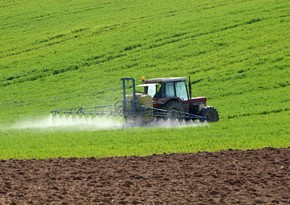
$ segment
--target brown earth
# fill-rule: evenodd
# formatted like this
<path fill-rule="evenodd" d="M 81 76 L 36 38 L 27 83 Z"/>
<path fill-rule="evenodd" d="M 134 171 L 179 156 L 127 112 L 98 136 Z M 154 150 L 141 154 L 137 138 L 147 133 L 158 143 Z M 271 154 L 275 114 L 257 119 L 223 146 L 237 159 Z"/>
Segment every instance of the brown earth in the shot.
<path fill-rule="evenodd" d="M 216 153 L 201 152 L 194 154 L 173 154 L 155 155 L 147 157 L 126 157 L 95 159 L 97 158 L 75 159 L 21 160 L 0 160 L 0 204 L 132 204 L 290 204 L 290 148 L 284 149 L 265 148 L 260 150 L 250 151 L 224 151 Z"/>

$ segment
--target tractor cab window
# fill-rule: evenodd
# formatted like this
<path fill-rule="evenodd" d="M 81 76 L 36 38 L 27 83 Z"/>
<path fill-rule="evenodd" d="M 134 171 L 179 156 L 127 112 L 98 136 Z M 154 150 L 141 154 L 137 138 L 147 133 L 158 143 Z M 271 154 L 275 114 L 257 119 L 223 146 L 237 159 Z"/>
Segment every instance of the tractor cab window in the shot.
<path fill-rule="evenodd" d="M 166 97 L 175 97 L 174 82 L 168 82 L 170 83 L 166 83 L 166 87 L 165 91 Z"/>
<path fill-rule="evenodd" d="M 182 100 L 188 100 L 188 96 L 185 82 L 183 81 L 179 82 L 177 82 L 175 83 L 176 89 L 176 97 L 178 97 Z"/>
<path fill-rule="evenodd" d="M 143 93 L 152 96 L 150 97 L 154 97 L 154 96 L 156 93 L 156 88 L 157 90 L 156 86 L 157 88 L 156 84 L 140 84 L 142 85 L 138 85 L 138 87 L 142 87 L 144 88 L 144 92 Z"/>
<path fill-rule="evenodd" d="M 156 85 L 149 85 L 147 88 L 147 94 L 151 96 L 151 97 L 155 97 L 154 96 L 156 92 Z"/>
<path fill-rule="evenodd" d="M 152 97 L 155 98 L 161 98 L 162 96 L 162 88 L 161 84 L 156 84 L 156 92 L 154 96 Z"/>
<path fill-rule="evenodd" d="M 170 98 L 171 97 L 177 97 L 181 99 L 182 100 L 188 100 L 188 96 L 186 87 L 186 83 L 183 81 L 179 82 L 169 82 L 165 84 L 165 93 L 166 97 Z"/>

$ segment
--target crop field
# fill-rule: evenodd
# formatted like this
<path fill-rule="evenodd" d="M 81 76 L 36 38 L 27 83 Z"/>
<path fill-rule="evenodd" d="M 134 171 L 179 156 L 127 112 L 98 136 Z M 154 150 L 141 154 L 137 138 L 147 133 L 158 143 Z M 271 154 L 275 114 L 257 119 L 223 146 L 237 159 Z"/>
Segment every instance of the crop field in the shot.
<path fill-rule="evenodd" d="M 272 123 L 272 119 L 277 117 L 278 114 L 273 114 L 262 117 L 258 116 L 246 117 L 248 122 L 239 123 L 237 119 L 231 119 L 226 122 L 222 121 L 208 125 L 179 127 L 168 128 L 164 127 L 160 128 L 136 128 L 105 130 L 92 131 L 88 130 L 79 131 L 68 128 L 64 130 L 60 129 L 56 131 L 49 129 L 31 129 L 9 130 L 2 132 L 4 134 L 1 140 L 1 155 L 2 159 L 16 158 L 20 159 L 41 158 L 39 159 L 65 157 L 92 157 L 121 156 L 136 155 L 143 156 L 155 154 L 182 152 L 215 151 L 231 149 L 256 149 L 266 147 L 285 147 L 289 146 L 289 133 L 285 132 L 288 125 L 286 117 L 279 126 Z M 265 127 L 262 131 L 257 127 Z M 270 133 L 273 136 L 269 137 Z"/>
<path fill-rule="evenodd" d="M 290 135 L 290 2 L 282 0 L 242 0 L 191 1 L 153 0 L 141 1 L 73 0 L 53 1 L 21 0 L 9 1 L 3 0 L 0 5 L 0 155 L 2 170 L 9 170 L 7 163 L 19 163 L 36 161 L 43 162 L 60 158 L 95 158 L 141 156 L 141 161 L 156 155 L 165 157 L 175 153 L 218 152 L 228 150 L 242 150 L 237 152 L 246 153 L 250 150 L 258 150 L 267 147 L 277 154 L 278 163 L 274 159 L 268 163 L 272 164 L 276 171 L 283 171 L 286 186 L 289 186 L 289 161 L 280 156 L 289 157 Z M 161 77 L 190 77 L 193 82 L 193 96 L 206 96 L 208 105 L 212 105 L 219 111 L 220 121 L 216 123 L 194 123 L 181 126 L 163 125 L 165 126 L 124 128 L 118 124 L 122 119 L 115 121 L 100 119 L 93 128 L 82 126 L 78 118 L 69 126 L 49 126 L 50 110 L 111 104 L 122 99 L 121 77 L 134 77 L 139 85 L 143 75 L 147 79 Z M 6 190 L 0 188 L 0 204 L 13 202 L 9 198 L 13 185 L 5 183 L 4 176 L 0 174 L 0 186 L 5 184 Z M 289 198 L 283 196 L 268 197 L 269 200 L 263 200 L 264 194 L 259 202 L 275 204 L 276 201 L 287 204 Z M 134 201 L 141 203 L 155 203 L 156 196 L 146 201 Z M 239 202 L 221 198 L 225 205 Z M 24 198 L 15 198 L 14 202 L 24 203 Z M 133 204 L 134 198 L 128 200 L 122 202 Z M 208 198 L 197 193 L 196 197 L 203 199 Z M 201 201 L 200 203 L 212 203 L 217 201 Z M 255 157 L 246 155 L 251 162 Z M 33 199 L 31 195 L 31 204 L 38 204 Z M 65 192 L 74 193 L 65 188 Z M 96 200 L 87 203 L 96 204 Z M 61 121 L 62 125 L 69 122 Z M 116 203 L 123 201 L 119 198 Z M 268 165 L 261 162 L 262 166 Z"/>
<path fill-rule="evenodd" d="M 281 147 L 289 146 L 290 77 L 289 32 L 289 3 L 284 1 L 248 1 L 194 1 L 190 2 L 184 1 L 177 3 L 173 1 L 137 1 L 133 3 L 98 1 L 83 1 L 78 5 L 77 1 L 61 2 L 44 1 L 40 7 L 37 1 L 29 0 L 24 7 L 21 1 L 5 2 L 1 5 L 0 64 L 0 126 L 0 158 L 37 158 L 85 156 L 99 156 L 149 154 L 168 152 L 179 152 L 214 151 L 232 148 L 236 149 L 259 148 L 268 146 Z M 138 129 L 115 131 L 101 130 L 87 131 L 81 130 L 48 132 L 41 128 L 16 130 L 8 128 L 22 121 L 34 121 L 40 118 L 47 118 L 52 109 L 111 104 L 122 98 L 121 77 L 135 77 L 140 84 L 142 74 L 147 78 L 166 77 L 191 76 L 193 83 L 193 96 L 208 96 L 208 104 L 216 106 L 220 114 L 220 122 L 203 127 L 188 127 L 184 129 Z M 83 145 L 76 148 L 71 143 L 72 137 L 75 143 Z M 212 141 L 222 140 L 220 146 Z M 112 149 L 112 143 L 116 143 L 117 149 Z M 101 143 L 99 149 L 97 141 L 108 143 Z M 173 138 L 181 142 L 175 144 Z M 89 141 L 93 142 L 88 150 Z M 138 138 L 142 139 L 142 143 L 138 142 Z M 57 147 L 55 142 L 61 142 Z M 188 146 L 181 146 L 184 142 Z"/>

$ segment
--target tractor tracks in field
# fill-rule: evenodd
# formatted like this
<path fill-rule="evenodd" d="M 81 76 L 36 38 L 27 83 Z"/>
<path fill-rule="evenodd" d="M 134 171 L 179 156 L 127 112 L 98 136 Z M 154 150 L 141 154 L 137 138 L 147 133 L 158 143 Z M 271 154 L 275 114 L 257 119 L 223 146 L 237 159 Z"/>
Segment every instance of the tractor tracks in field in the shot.
<path fill-rule="evenodd" d="M 266 115 L 279 113 L 286 112 L 290 111 L 290 108 L 280 108 L 282 109 L 277 109 L 265 111 L 256 112 L 252 113 L 247 113 L 234 115 L 230 115 L 226 118 L 231 119 L 243 117 L 255 116 Z"/>
<path fill-rule="evenodd" d="M 236 24 L 225 26 L 221 28 L 203 32 L 199 33 L 193 34 L 189 32 L 178 32 L 170 36 L 162 38 L 158 38 L 148 44 L 136 44 L 125 46 L 124 50 L 120 52 L 126 51 L 130 51 L 137 48 L 143 48 L 139 50 L 143 51 L 142 52 L 171 44 L 186 40 L 190 40 L 199 37 L 212 34 L 221 32 L 229 29 L 233 29 L 242 26 L 259 22 L 267 19 L 256 18 L 258 19 L 251 19 L 247 21 Z M 48 46 L 51 46 L 66 42 L 66 41 L 73 40 L 80 37 L 81 35 L 75 35 L 78 33 L 93 29 L 85 28 L 82 28 L 71 31 L 70 33 L 63 34 L 65 33 L 56 34 L 48 37 L 44 39 L 37 40 L 25 49 L 14 52 L 9 53 L 5 55 L 3 50 L 3 55 L 0 56 L 0 59 L 6 57 L 13 56 L 41 49 Z M 107 31 L 114 31 L 115 29 L 124 27 L 124 25 L 127 25 L 131 22 L 124 22 L 122 23 L 109 25 L 98 28 L 92 32 L 88 33 L 83 33 L 82 35 L 86 35 L 91 36 L 99 35 Z M 107 60 L 99 61 L 102 63 L 115 58 L 108 58 L 104 55 L 105 60 L 107 58 Z M 206 54 L 203 52 L 198 52 L 197 55 Z M 16 49 L 6 50 L 6 52 L 13 51 Z M 70 35 L 73 34 L 73 36 Z"/>
<path fill-rule="evenodd" d="M 55 69 L 51 68 L 32 70 L 28 72 L 10 75 L 1 80 L 0 86 L 6 86 L 18 82 L 33 81 L 51 75 L 57 75 L 62 73 L 81 69 L 84 67 L 88 67 L 102 64 L 108 62 L 125 58 L 133 59 L 138 58 L 138 55 L 143 52 L 149 52 L 154 49 L 172 44 L 191 41 L 197 38 L 222 32 L 237 28 L 243 26 L 247 26 L 255 23 L 259 23 L 276 18 L 283 18 L 281 17 L 271 17 L 267 18 L 251 18 L 233 24 L 225 25 L 219 28 L 215 28 L 207 31 L 194 31 L 196 32 L 184 31 L 176 32 L 169 36 L 158 36 L 147 43 L 141 42 L 132 42 L 132 44 L 124 45 L 122 49 L 111 52 L 102 53 L 80 60 L 80 62 L 63 68 L 59 68 Z M 91 28 L 85 27 L 73 30 L 66 33 L 60 33 L 36 40 L 22 50 L 12 49 L 4 51 L 0 54 L 0 59 L 8 57 L 15 57 L 16 55 L 20 55 L 24 53 L 33 52 L 50 46 L 54 46 L 70 42 L 80 38 L 94 39 L 99 36 L 109 32 L 115 32 L 120 29 L 124 29 L 125 26 L 135 22 L 131 19 L 125 22 L 117 23 L 104 26 L 97 28 Z M 138 66 L 138 62 L 134 63 L 131 59 L 131 61 L 117 69 L 120 70 L 126 69 Z M 205 55 L 212 51 L 204 49 L 202 50 L 198 50 L 194 53 L 192 53 L 190 57 Z M 135 19 L 138 23 L 143 23 L 149 19 L 154 18 L 154 16 L 148 16 Z M 208 68 L 195 70 L 194 73 L 213 70 L 216 67 L 210 67 Z M 223 44 L 221 43 L 218 48 L 222 49 L 228 46 L 227 44 Z M 173 11 L 164 14 L 164 16 L 173 15 L 175 11 Z M 49 16 L 45 16 L 42 18 L 53 18 L 50 14 Z M 155 67 L 156 65 L 145 65 L 148 67 Z M 111 68 L 104 71 L 107 72 L 112 72 Z M 186 44 L 182 45 L 180 43 L 179 47 L 186 46 Z"/>

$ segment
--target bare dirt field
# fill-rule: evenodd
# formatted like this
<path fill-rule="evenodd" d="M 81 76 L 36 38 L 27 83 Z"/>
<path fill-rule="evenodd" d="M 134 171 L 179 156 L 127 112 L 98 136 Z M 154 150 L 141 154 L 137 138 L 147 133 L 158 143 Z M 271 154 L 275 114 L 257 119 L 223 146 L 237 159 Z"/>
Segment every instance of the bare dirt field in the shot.
<path fill-rule="evenodd" d="M 194 154 L 167 154 L 144 157 L 117 157 L 97 159 L 96 158 L 76 159 L 20 160 L 0 160 L 0 204 L 122 204 L 290 204 L 290 148 L 284 149 L 265 148 L 260 150 L 238 151 L 225 151 L 214 153 L 201 152 Z"/>

